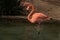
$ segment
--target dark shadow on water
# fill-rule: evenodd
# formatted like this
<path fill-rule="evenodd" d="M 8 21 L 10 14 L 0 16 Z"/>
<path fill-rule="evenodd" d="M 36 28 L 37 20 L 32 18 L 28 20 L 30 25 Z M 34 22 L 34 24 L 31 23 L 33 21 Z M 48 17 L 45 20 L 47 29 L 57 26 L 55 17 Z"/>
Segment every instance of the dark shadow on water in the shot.
<path fill-rule="evenodd" d="M 39 36 L 35 29 L 36 25 L 34 24 L 29 23 L 26 19 L 21 19 L 17 20 L 19 19 L 14 20 L 6 19 L 1 19 L 0 22 L 0 36 L 1 40 L 59 40 L 60 38 L 59 39 L 60 35 L 60 21 L 58 20 L 52 20 L 48 22 L 49 21 L 45 22 L 44 22 L 41 24 L 42 30 L 41 29 Z"/>
<path fill-rule="evenodd" d="M 40 25 L 42 25 L 42 32 L 40 34 L 40 38 L 41 36 L 40 40 L 60 40 L 59 38 L 60 36 L 59 37 L 60 33 L 60 30 L 59 32 L 60 28 L 60 20 L 56 20 L 54 19 L 48 22 L 49 21 L 45 22 L 44 22 Z"/>

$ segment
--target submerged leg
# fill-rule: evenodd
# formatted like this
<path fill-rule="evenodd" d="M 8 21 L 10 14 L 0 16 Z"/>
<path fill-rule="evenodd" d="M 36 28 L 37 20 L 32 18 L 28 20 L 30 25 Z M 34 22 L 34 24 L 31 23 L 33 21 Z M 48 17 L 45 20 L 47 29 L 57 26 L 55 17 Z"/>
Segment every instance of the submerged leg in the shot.
<path fill-rule="evenodd" d="M 35 26 L 37 33 L 38 31 L 38 34 L 39 36 L 41 29 L 42 31 L 41 24 L 39 21 L 36 27 Z"/>

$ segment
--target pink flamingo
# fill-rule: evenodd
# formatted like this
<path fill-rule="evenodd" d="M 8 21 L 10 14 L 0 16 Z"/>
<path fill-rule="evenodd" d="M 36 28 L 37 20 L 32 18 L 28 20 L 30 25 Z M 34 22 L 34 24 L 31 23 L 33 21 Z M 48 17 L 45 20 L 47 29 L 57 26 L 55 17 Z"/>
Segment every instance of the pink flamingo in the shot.
<path fill-rule="evenodd" d="M 35 10 L 33 5 L 27 2 L 26 1 L 24 5 L 26 5 L 28 7 L 25 9 L 30 10 L 28 9 L 32 8 L 31 12 L 29 13 L 27 17 L 28 21 L 30 21 L 32 23 L 38 23 L 39 25 L 36 27 L 38 32 L 40 29 L 40 25 L 43 21 L 48 21 L 52 18 L 42 13 L 34 13 L 34 9 Z"/>
<path fill-rule="evenodd" d="M 25 5 L 28 7 L 25 9 L 29 10 L 29 8 L 32 8 L 31 12 L 29 13 L 27 19 L 32 23 L 40 23 L 44 21 L 50 20 L 52 18 L 42 13 L 34 13 L 34 6 L 31 4 L 27 2 L 25 2 Z"/>

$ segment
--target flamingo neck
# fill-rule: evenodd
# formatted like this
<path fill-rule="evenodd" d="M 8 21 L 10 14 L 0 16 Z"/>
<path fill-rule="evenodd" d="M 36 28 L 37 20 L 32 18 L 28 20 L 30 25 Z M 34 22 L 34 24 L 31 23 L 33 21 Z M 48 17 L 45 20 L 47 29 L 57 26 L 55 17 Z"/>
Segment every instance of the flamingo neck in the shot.
<path fill-rule="evenodd" d="M 30 5 L 32 8 L 31 12 L 28 14 L 28 19 L 31 23 L 31 17 L 34 12 L 34 6 L 32 5 Z"/>

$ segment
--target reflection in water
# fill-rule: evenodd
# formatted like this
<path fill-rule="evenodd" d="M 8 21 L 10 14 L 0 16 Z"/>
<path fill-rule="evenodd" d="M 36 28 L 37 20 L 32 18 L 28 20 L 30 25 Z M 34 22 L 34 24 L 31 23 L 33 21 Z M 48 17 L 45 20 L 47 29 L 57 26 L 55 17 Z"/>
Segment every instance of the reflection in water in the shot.
<path fill-rule="evenodd" d="M 39 36 L 35 28 L 37 26 L 34 24 L 30 24 L 29 22 L 25 22 L 25 20 L 23 21 L 18 22 L 18 20 L 8 20 L 10 21 L 2 20 L 1 18 L 0 23 L 0 39 L 3 40 L 59 40 L 60 38 L 59 39 L 60 35 L 60 24 L 58 22 L 60 21 L 56 22 L 58 21 L 54 22 L 56 21 L 53 22 L 53 21 L 50 23 L 46 22 L 41 24 L 42 31 L 41 29 L 40 32 Z"/>

